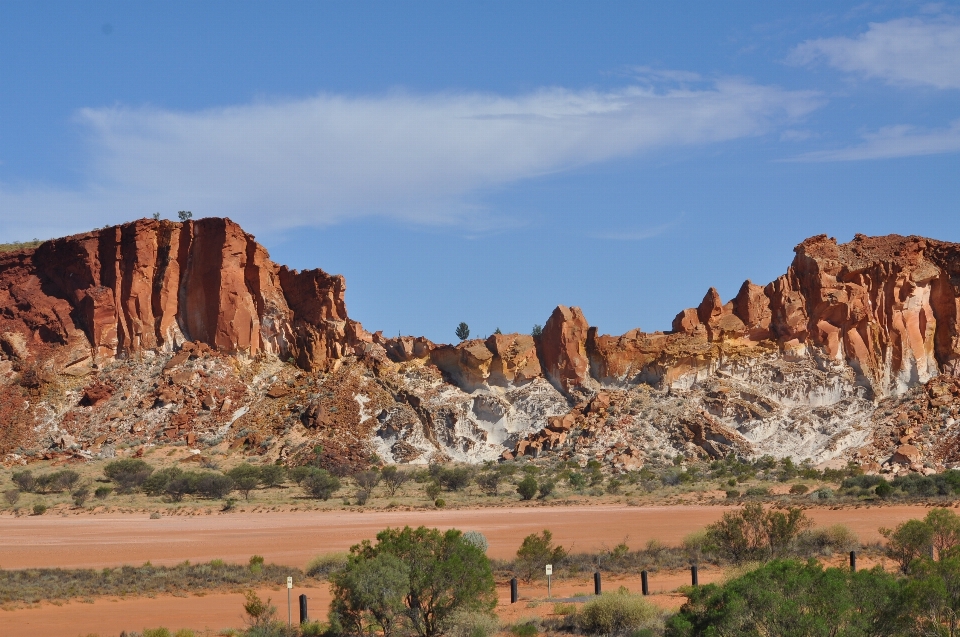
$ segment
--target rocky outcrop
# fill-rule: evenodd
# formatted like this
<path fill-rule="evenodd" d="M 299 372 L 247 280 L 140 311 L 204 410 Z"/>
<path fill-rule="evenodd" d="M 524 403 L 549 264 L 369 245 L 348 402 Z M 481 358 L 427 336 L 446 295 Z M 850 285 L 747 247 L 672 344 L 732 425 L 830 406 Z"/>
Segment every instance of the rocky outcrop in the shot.
<path fill-rule="evenodd" d="M 349 353 L 365 333 L 345 316 L 343 278 L 315 270 L 299 273 L 273 264 L 264 248 L 230 219 L 210 218 L 180 223 L 147 219 L 43 243 L 35 249 L 0 256 L 0 299 L 2 332 L 19 335 L 30 347 L 85 342 L 96 361 L 152 350 L 174 350 L 187 341 L 198 341 L 222 352 L 293 357 L 304 369 L 322 369 Z"/>
<path fill-rule="evenodd" d="M 589 326 L 580 308 L 574 307 L 558 306 L 553 312 L 544 327 L 540 337 L 544 372 L 548 380 L 562 390 L 567 391 L 582 384 L 589 376 L 590 365 L 586 355 L 586 344 Z"/>

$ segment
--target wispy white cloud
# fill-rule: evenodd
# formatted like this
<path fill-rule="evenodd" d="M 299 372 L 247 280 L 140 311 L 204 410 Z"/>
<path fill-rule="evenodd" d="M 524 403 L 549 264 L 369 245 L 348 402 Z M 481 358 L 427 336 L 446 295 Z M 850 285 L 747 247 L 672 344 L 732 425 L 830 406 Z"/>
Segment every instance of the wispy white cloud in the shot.
<path fill-rule="evenodd" d="M 925 85 L 943 89 L 960 89 L 960 21 L 950 16 L 923 18 L 903 18 L 881 23 L 871 23 L 867 31 L 856 37 L 838 37 L 810 40 L 801 44 L 791 52 L 788 61 L 797 64 L 808 64 L 822 60 L 834 67 L 847 72 L 860 73 L 867 77 L 881 79 L 891 84 L 902 85 Z"/>
<path fill-rule="evenodd" d="M 811 152 L 799 156 L 793 160 L 814 162 L 867 160 L 939 154 L 960 152 L 960 120 L 954 120 L 948 128 L 936 130 L 926 130 L 906 125 L 893 126 L 881 128 L 876 132 L 863 135 L 863 143 L 849 148 Z"/>
<path fill-rule="evenodd" d="M 515 97 L 478 93 L 415 95 L 400 92 L 376 97 L 322 95 L 307 99 L 257 103 L 195 112 L 122 108 L 83 109 L 76 118 L 89 132 L 90 156 L 86 186 L 72 190 L 51 185 L 0 186 L 0 232 L 8 236 L 44 236 L 152 213 L 186 208 L 202 215 L 228 215 L 258 231 L 325 224 L 366 215 L 381 215 L 422 223 L 475 223 L 484 215 L 481 196 L 484 191 L 538 176 L 622 157 L 679 147 L 709 144 L 772 132 L 797 121 L 822 103 L 816 93 L 785 90 L 727 78 L 702 88 L 633 86 L 610 92 L 546 89 Z"/>

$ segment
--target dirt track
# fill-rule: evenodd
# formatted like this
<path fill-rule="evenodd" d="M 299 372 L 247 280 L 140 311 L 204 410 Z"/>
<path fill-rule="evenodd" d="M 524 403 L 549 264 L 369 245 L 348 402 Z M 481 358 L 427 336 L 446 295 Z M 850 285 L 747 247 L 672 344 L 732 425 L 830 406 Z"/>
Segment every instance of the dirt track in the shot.
<path fill-rule="evenodd" d="M 524 535 L 549 527 L 558 542 L 577 552 L 614 546 L 625 538 L 636 549 L 652 538 L 671 545 L 720 517 L 726 507 L 646 507 L 605 506 L 480 509 L 418 512 L 276 513 L 173 517 L 151 520 L 144 516 L 0 517 L 0 568 L 53 567 L 99 567 L 142 563 L 169 564 L 218 558 L 243 563 L 253 554 L 263 554 L 269 562 L 301 567 L 316 554 L 342 550 L 388 526 L 421 525 L 480 530 L 488 537 L 491 557 L 512 557 Z M 99 634 L 103 637 L 160 625 L 173 629 L 184 627 L 218 629 L 240 625 L 242 596 L 237 593 L 213 593 L 203 596 L 142 598 L 121 600 L 103 599 L 90 604 L 75 601 L 62 606 L 45 604 L 38 608 L 0 611 L 1 634 L 16 637 Z M 927 509 L 921 505 L 836 510 L 820 509 L 807 511 L 817 525 L 848 524 L 865 542 L 879 539 L 878 528 L 925 515 Z M 308 591 L 313 616 L 324 618 L 329 597 L 325 587 Z M 267 592 L 285 616 L 286 591 Z M 668 591 L 684 581 L 684 574 L 673 574 L 662 583 Z M 505 620 L 523 612 L 518 606 L 502 609 Z M 661 603 L 674 608 L 681 600 L 667 594 Z M 589 587 L 587 582 L 568 584 L 580 591 Z M 703 573 L 700 581 L 711 581 L 716 574 Z"/>

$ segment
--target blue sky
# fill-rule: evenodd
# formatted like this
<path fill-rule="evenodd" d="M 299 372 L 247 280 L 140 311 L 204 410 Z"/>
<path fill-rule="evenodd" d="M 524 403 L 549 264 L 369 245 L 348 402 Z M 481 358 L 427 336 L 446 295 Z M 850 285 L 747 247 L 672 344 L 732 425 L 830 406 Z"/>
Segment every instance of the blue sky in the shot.
<path fill-rule="evenodd" d="M 560 304 L 579 305 L 603 333 L 665 329 L 679 310 L 697 304 L 711 284 L 728 300 L 746 278 L 765 284 L 786 270 L 799 240 L 822 232 L 847 242 L 855 234 L 918 234 L 960 242 L 960 4 L 907 2 L 432 2 L 378 3 L 128 2 L 0 3 L 0 241 L 57 236 L 158 213 L 173 219 L 181 208 L 200 216 L 230 216 L 256 235 L 277 262 L 346 275 L 348 312 L 368 328 L 453 341 L 455 324 L 466 320 L 474 335 L 528 330 Z"/>

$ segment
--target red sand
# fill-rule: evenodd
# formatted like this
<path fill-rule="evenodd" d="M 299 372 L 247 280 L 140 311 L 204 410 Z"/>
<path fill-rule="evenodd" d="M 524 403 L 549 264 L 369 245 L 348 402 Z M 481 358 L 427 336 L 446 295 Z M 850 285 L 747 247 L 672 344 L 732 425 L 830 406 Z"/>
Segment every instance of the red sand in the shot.
<path fill-rule="evenodd" d="M 419 525 L 481 531 L 488 537 L 491 557 L 510 558 L 525 535 L 548 527 L 557 541 L 573 551 L 589 551 L 614 546 L 626 538 L 630 547 L 641 548 L 650 538 L 674 545 L 686 535 L 718 519 L 727 507 L 674 506 L 670 507 L 580 506 L 576 507 L 528 507 L 406 512 L 336 512 L 255 513 L 150 519 L 143 515 L 0 517 L 0 566 L 7 569 L 34 567 L 99 567 L 141 563 L 172 564 L 188 559 L 194 562 L 217 558 L 245 563 L 251 554 L 263 554 L 269 562 L 301 567 L 316 554 L 342 550 L 388 526 Z M 146 627 L 211 629 L 213 635 L 223 627 L 242 625 L 242 595 L 238 593 L 212 593 L 202 596 L 123 599 L 99 599 L 92 603 L 73 602 L 0 612 L 0 634 L 11 637 L 70 636 L 98 633 L 103 637 Z M 879 540 L 878 528 L 925 515 L 928 508 L 919 506 L 807 510 L 818 526 L 845 523 L 865 541 Z M 688 573 L 657 574 L 651 581 L 652 589 L 665 592 L 652 600 L 669 609 L 678 607 L 683 597 L 667 594 L 687 581 Z M 528 609 L 525 603 L 507 606 L 509 590 L 499 587 L 503 621 L 552 613 L 552 602 Z M 313 617 L 325 618 L 329 595 L 325 587 L 307 590 Z M 582 582 L 558 582 L 553 596 L 593 590 L 589 579 Z M 265 591 L 285 618 L 286 590 Z M 639 591 L 639 580 L 635 577 L 605 583 L 605 591 L 622 584 Z M 545 597 L 546 590 L 524 587 L 522 596 Z M 702 583 L 714 581 L 719 571 L 701 571 Z"/>

